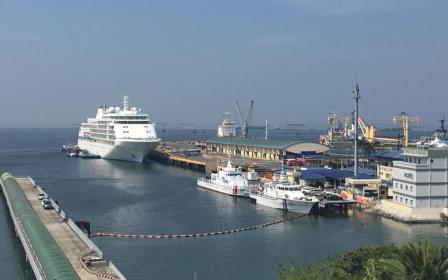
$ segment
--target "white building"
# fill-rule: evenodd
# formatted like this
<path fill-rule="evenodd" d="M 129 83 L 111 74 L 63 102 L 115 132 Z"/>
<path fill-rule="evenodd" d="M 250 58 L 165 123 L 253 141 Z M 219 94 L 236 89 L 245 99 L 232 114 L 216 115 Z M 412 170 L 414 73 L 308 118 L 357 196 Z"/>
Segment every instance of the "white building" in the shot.
<path fill-rule="evenodd" d="M 421 145 L 415 148 L 409 148 L 405 149 L 403 155 L 405 161 L 394 161 L 392 174 L 393 180 L 393 203 L 411 209 L 411 213 L 416 217 L 422 215 L 429 219 L 430 215 L 434 218 L 440 217 L 441 213 L 447 213 L 448 209 L 448 149 L 444 148 L 429 147 L 428 145 Z"/>

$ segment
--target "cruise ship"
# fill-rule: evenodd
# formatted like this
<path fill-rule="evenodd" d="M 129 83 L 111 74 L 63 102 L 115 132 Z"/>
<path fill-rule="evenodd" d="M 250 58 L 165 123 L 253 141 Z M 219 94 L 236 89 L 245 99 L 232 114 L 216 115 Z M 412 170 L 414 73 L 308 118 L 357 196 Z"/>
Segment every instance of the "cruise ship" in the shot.
<path fill-rule="evenodd" d="M 78 138 L 78 147 L 91 153 L 101 156 L 102 158 L 137 162 L 142 162 L 149 152 L 155 148 L 160 142 L 155 129 L 155 125 L 149 118 L 147 114 L 141 112 L 141 109 L 134 107 L 130 107 L 127 96 L 124 96 L 123 103 L 123 108 L 117 107 L 108 107 L 104 105 L 97 109 L 97 113 L 95 118 L 88 118 L 87 122 L 81 123 Z"/>

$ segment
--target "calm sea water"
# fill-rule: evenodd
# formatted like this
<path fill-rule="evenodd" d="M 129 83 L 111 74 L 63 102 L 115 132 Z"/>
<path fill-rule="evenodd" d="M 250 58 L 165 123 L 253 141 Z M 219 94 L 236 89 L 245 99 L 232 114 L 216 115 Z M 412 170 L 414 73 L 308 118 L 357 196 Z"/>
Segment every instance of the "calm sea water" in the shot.
<path fill-rule="evenodd" d="M 94 231 L 133 233 L 190 233 L 216 231 L 249 226 L 285 217 L 283 212 L 253 204 L 243 199 L 236 199 L 197 188 L 195 182 L 198 173 L 155 163 L 140 164 L 103 160 L 84 160 L 68 157 L 59 151 L 61 144 L 72 141 L 76 135 L 76 129 L 0 129 L 0 172 L 9 171 L 16 175 L 29 175 L 46 188 L 50 194 L 74 220 L 89 220 Z M 448 229 L 437 224 L 407 225 L 355 210 L 347 215 L 337 214 L 322 216 L 310 216 L 296 221 L 244 233 L 207 238 L 163 240 L 149 240 L 98 238 L 94 240 L 108 259 L 112 260 L 129 279 L 194 279 L 194 274 L 200 279 L 276 279 L 279 264 L 303 263 L 338 253 L 343 253 L 361 246 L 416 241 L 426 238 L 437 244 L 446 244 Z M 20 243 L 16 236 L 3 197 L 0 201 L 0 279 L 34 279 Z M 194 139 L 192 131 L 168 130 L 164 133 L 166 139 Z M 280 131 L 278 135 L 301 138 L 293 131 Z M 195 134 L 197 138 L 212 136 L 214 132 L 207 131 Z M 303 132 L 309 138 L 318 136 Z"/>

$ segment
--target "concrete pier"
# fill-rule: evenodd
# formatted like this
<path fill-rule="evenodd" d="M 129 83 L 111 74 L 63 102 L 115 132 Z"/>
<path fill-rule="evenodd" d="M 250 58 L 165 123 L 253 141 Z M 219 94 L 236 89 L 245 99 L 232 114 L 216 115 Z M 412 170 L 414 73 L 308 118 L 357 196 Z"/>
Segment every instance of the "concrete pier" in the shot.
<path fill-rule="evenodd" d="M 194 143 L 188 142 L 178 142 L 165 142 L 159 147 L 152 151 L 148 158 L 148 159 L 175 166 L 182 168 L 194 170 L 201 172 L 210 172 L 216 170 L 218 165 L 224 165 L 227 161 L 229 155 L 223 154 L 211 153 L 203 149 L 199 155 L 188 155 L 184 152 L 194 148 Z M 232 155 L 232 162 L 244 170 L 250 168 L 260 173 L 270 172 L 273 169 L 277 169 L 281 167 L 280 161 L 276 160 L 271 160 L 242 157 L 238 155 Z"/>
<path fill-rule="evenodd" d="M 73 221 L 69 218 L 65 214 L 54 201 L 50 199 L 54 209 L 50 210 L 45 210 L 42 206 L 41 200 L 37 199 L 39 193 L 46 195 L 45 191 L 41 187 L 36 184 L 32 178 L 14 178 L 21 191 L 27 200 L 20 201 L 22 194 L 14 189 L 12 178 L 4 174 L 0 182 L 18 235 L 26 252 L 27 259 L 30 263 L 37 279 L 67 279 L 98 280 L 102 279 L 125 280 L 125 278 L 113 264 L 113 263 L 103 259 L 103 253 Z M 39 220 L 35 219 L 37 223 L 42 222 L 47 231 L 44 228 L 37 234 L 33 231 L 33 227 L 26 227 L 27 220 L 31 216 L 35 217 L 34 212 L 37 216 Z M 54 270 L 64 266 L 66 271 L 72 268 L 77 276 L 66 277 L 64 273 L 60 273 L 60 278 L 54 278 L 55 273 Z M 65 257 L 69 264 L 50 261 L 45 257 L 55 255 L 61 251 L 63 256 L 53 259 L 56 260 Z M 53 239 L 58 246 L 53 246 L 55 254 L 45 248 L 49 247 L 44 241 L 49 241 L 53 243 Z M 28 212 L 25 216 L 20 213 L 22 208 L 28 208 Z M 7 178 L 10 189 L 5 188 L 5 178 Z M 14 204 L 20 204 L 21 209 L 17 208 Z"/>

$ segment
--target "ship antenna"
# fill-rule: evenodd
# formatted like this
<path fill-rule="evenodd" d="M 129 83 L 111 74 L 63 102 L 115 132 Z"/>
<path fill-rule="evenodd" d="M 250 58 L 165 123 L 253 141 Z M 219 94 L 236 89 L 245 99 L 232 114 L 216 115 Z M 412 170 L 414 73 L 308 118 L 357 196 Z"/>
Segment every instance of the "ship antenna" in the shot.
<path fill-rule="evenodd" d="M 441 120 L 440 119 L 441 127 L 441 132 L 446 132 L 445 126 L 444 125 L 446 120 L 445 115 L 444 113 L 443 116 Z"/>
<path fill-rule="evenodd" d="M 124 111 L 127 111 L 129 107 L 128 98 L 128 97 L 126 94 L 123 98 L 123 107 Z"/>

